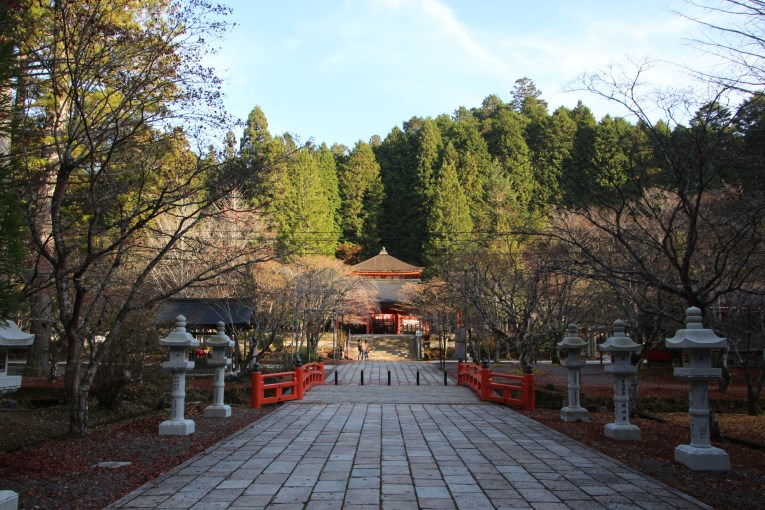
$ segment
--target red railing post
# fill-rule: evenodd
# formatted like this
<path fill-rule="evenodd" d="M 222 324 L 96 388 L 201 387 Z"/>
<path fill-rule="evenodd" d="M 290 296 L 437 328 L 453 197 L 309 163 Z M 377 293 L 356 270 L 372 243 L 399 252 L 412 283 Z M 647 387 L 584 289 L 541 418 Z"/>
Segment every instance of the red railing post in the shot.
<path fill-rule="evenodd" d="M 491 385 L 491 373 L 490 364 L 488 359 L 482 360 L 481 379 L 481 386 L 480 397 L 482 401 L 488 401 L 490 396 L 492 392 Z"/>
<path fill-rule="evenodd" d="M 325 372 L 325 366 L 323 361 L 321 361 L 319 362 L 321 377 L 321 384 L 324 384 Z"/>
<path fill-rule="evenodd" d="M 262 404 L 263 394 L 263 380 L 262 373 L 258 371 L 252 373 L 252 384 L 251 403 L 251 407 L 256 409 L 260 409 Z"/>
<path fill-rule="evenodd" d="M 304 391 L 304 373 L 302 365 L 295 367 L 296 391 L 298 401 L 303 399 Z"/>
<path fill-rule="evenodd" d="M 523 401 L 525 410 L 534 410 L 535 406 L 534 397 L 534 378 L 533 374 L 531 370 L 531 366 L 527 366 L 524 371 L 523 382 Z"/>

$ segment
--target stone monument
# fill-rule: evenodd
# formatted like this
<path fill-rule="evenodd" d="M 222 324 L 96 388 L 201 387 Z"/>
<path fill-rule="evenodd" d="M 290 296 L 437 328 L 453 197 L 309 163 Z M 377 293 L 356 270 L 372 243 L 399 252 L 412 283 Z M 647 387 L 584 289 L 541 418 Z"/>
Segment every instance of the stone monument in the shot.
<path fill-rule="evenodd" d="M 605 367 L 605 371 L 613 374 L 615 378 L 614 392 L 615 422 L 604 425 L 604 435 L 616 440 L 641 440 L 641 432 L 639 427 L 629 422 L 629 407 L 628 376 L 637 373 L 637 367 L 631 364 L 630 358 L 632 353 L 640 352 L 642 346 L 636 343 L 625 334 L 625 324 L 623 320 L 618 320 L 613 323 L 614 332 L 613 336 L 608 338 L 604 343 L 599 345 L 600 350 L 609 353 L 612 359 L 612 364 Z"/>
<path fill-rule="evenodd" d="M 195 421 L 184 418 L 185 408 L 185 377 L 187 371 L 193 369 L 195 365 L 193 361 L 189 361 L 189 348 L 199 346 L 199 341 L 186 331 L 186 318 L 182 315 L 176 316 L 175 329 L 169 335 L 160 341 L 160 346 L 169 347 L 169 361 L 162 363 L 163 368 L 170 371 L 172 375 L 171 408 L 171 418 L 159 424 L 159 435 L 182 436 L 194 433 L 195 429 Z"/>
<path fill-rule="evenodd" d="M 673 338 L 665 339 L 665 344 L 668 349 L 683 349 L 683 366 L 674 368 L 675 376 L 689 378 L 689 410 L 691 430 L 691 443 L 687 445 L 680 445 L 675 448 L 675 460 L 696 471 L 730 471 L 729 455 L 724 450 L 712 446 L 710 441 L 708 383 L 721 377 L 721 369 L 711 367 L 711 350 L 727 347 L 727 340 L 718 336 L 710 329 L 703 328 L 701 310 L 696 307 L 689 307 L 686 313 L 686 328 L 677 330 Z"/>
<path fill-rule="evenodd" d="M 561 352 L 566 354 L 566 359 L 560 363 L 569 370 L 568 379 L 568 397 L 567 406 L 561 409 L 561 419 L 567 422 L 580 421 L 589 422 L 589 413 L 585 408 L 581 407 L 580 382 L 580 370 L 586 363 L 581 357 L 582 348 L 588 344 L 578 336 L 576 324 L 569 324 L 567 328 L 567 334 L 557 346 Z"/>
<path fill-rule="evenodd" d="M 21 330 L 13 321 L 0 322 L 0 393 L 7 393 L 15 391 L 21 387 L 21 376 L 16 376 L 8 375 L 9 353 L 10 349 L 27 348 L 33 343 L 34 338 L 34 334 L 26 333 Z M 16 510 L 18 507 L 18 495 L 15 491 L 5 490 L 0 490 L 0 510 Z"/>
<path fill-rule="evenodd" d="M 231 407 L 224 404 L 225 374 L 226 368 L 232 364 L 231 356 L 231 350 L 234 345 L 234 341 L 225 334 L 225 325 L 222 321 L 217 323 L 217 334 L 206 341 L 206 345 L 212 347 L 212 355 L 208 361 L 208 365 L 215 368 L 213 386 L 213 403 L 204 410 L 204 417 L 221 418 L 226 418 L 231 416 Z"/>
<path fill-rule="evenodd" d="M 0 393 L 5 393 L 17 390 L 21 387 L 21 376 L 8 375 L 9 361 L 9 352 L 11 349 L 28 348 L 33 342 L 35 334 L 25 333 L 12 321 L 0 322 Z"/>

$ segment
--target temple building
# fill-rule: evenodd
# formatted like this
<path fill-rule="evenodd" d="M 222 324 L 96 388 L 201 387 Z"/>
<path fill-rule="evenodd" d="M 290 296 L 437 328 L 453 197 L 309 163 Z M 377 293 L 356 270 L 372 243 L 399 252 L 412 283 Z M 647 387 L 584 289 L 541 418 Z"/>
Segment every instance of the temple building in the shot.
<path fill-rule="evenodd" d="M 418 317 L 410 314 L 403 303 L 402 288 L 407 284 L 420 282 L 424 268 L 409 264 L 392 256 L 383 248 L 379 254 L 352 267 L 352 273 L 356 276 L 362 278 L 373 296 L 377 304 L 377 309 L 369 312 L 365 317 L 359 317 L 360 323 L 355 324 L 356 333 L 379 334 L 413 334 L 423 327 Z"/>

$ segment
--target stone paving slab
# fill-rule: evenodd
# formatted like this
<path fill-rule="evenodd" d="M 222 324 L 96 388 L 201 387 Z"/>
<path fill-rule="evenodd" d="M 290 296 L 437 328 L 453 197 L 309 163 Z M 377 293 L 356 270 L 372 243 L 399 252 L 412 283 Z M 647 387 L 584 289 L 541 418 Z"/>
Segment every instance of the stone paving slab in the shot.
<path fill-rule="evenodd" d="M 512 508 L 539 509 L 706 509 L 710 507 L 501 405 L 480 403 L 456 392 L 466 388 L 432 385 L 423 392 L 416 387 L 377 385 L 358 387 L 347 385 L 315 387 L 306 394 L 317 401 L 291 402 L 109 506 L 108 509 L 152 508 L 185 509 L 256 508 L 279 509 L 405 509 L 409 508 L 456 509 Z M 411 402 L 439 392 L 448 394 L 446 402 Z M 365 402 L 349 401 L 355 394 L 373 398 Z M 345 370 L 350 379 L 362 364 Z M 401 374 L 411 374 L 413 367 L 400 367 Z"/>
<path fill-rule="evenodd" d="M 424 386 L 444 386 L 444 371 L 440 369 L 438 363 L 428 362 L 356 361 L 339 364 L 336 368 L 330 365 L 325 370 L 325 384 L 334 384 L 334 372 L 338 371 L 338 385 L 361 385 L 361 373 L 364 372 L 364 385 L 375 386 L 387 385 L 389 370 L 391 374 L 391 386 L 417 386 L 417 376 L 419 372 L 419 385 Z M 447 383 L 453 385 L 457 383 L 453 379 L 449 378 Z"/>
<path fill-rule="evenodd" d="M 431 387 L 403 386 L 340 386 L 327 385 L 313 387 L 304 397 L 303 403 L 319 403 L 328 404 L 340 402 L 351 403 L 383 404 L 393 402 L 403 404 L 447 404 L 462 403 L 481 404 L 480 400 L 473 391 L 465 387 L 453 386 L 443 387 L 435 390 Z"/>
<path fill-rule="evenodd" d="M 443 372 L 439 370 L 437 364 L 422 362 L 355 362 L 340 365 L 335 369 L 338 374 L 336 386 L 333 369 L 325 371 L 325 385 L 315 387 L 305 394 L 303 402 L 328 404 L 340 402 L 351 403 L 384 403 L 415 404 L 438 403 L 450 404 L 457 403 L 468 403 L 479 404 L 481 401 L 473 391 L 466 387 L 456 385 L 455 379 L 447 378 L 447 386 L 444 386 Z M 387 384 L 387 371 L 391 370 L 391 386 Z M 364 373 L 365 386 L 360 385 L 362 369 Z M 417 385 L 417 375 L 419 371 L 420 386 Z"/>

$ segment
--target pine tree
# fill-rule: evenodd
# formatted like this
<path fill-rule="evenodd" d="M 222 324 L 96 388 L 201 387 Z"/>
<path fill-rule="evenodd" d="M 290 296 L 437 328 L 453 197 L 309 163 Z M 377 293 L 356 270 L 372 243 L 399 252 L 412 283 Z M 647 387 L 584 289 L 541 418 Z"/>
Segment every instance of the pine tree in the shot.
<path fill-rule="evenodd" d="M 340 222 L 342 229 L 342 241 L 362 247 L 362 254 L 373 253 L 379 250 L 378 244 L 379 240 L 378 221 L 383 198 L 383 191 L 379 165 L 371 146 L 359 140 L 344 163 L 340 165 L 338 172 L 341 202 L 340 215 Z"/>
<path fill-rule="evenodd" d="M 560 182 L 564 164 L 572 150 L 577 126 L 566 108 L 560 107 L 550 116 L 532 118 L 526 128 L 526 138 L 535 178 L 536 186 L 532 199 L 532 208 L 539 209 L 551 203 L 557 202 L 561 197 Z"/>
<path fill-rule="evenodd" d="M 586 199 L 585 193 L 588 170 L 592 160 L 594 152 L 595 133 L 597 122 L 590 109 L 585 106 L 580 100 L 576 107 L 569 112 L 576 126 L 572 147 L 568 157 L 564 159 L 560 180 L 561 185 L 562 201 L 569 204 L 580 203 Z"/>
<path fill-rule="evenodd" d="M 332 255 L 337 245 L 339 234 L 334 223 L 334 211 L 331 206 L 330 198 L 322 181 L 322 173 L 317 156 L 310 151 L 304 149 L 293 155 L 287 162 L 278 185 L 273 206 L 273 215 L 277 225 L 277 247 L 281 256 L 289 258 L 297 255 L 314 254 Z"/>
<path fill-rule="evenodd" d="M 479 122 L 471 112 L 463 107 L 455 112 L 454 120 L 447 133 L 446 137 L 456 150 L 458 154 L 457 171 L 459 180 L 468 202 L 474 226 L 482 231 L 487 219 L 483 215 L 483 191 L 484 183 L 490 171 L 491 159 L 486 142 L 481 135 Z"/>
<path fill-rule="evenodd" d="M 416 164 L 413 155 L 413 149 L 409 138 L 399 127 L 394 127 L 381 144 L 373 149 L 380 167 L 380 174 L 384 192 L 382 207 L 383 221 L 379 223 L 380 229 L 381 244 L 405 260 L 417 263 L 422 261 L 420 246 L 421 239 L 424 235 L 424 228 L 420 231 L 414 230 L 415 218 L 419 212 L 413 205 L 417 203 L 416 188 L 416 181 L 413 170 Z"/>
<path fill-rule="evenodd" d="M 455 164 L 452 159 L 445 159 L 440 171 L 433 195 L 433 204 L 427 217 L 428 239 L 425 250 L 428 265 L 435 271 L 452 256 L 465 248 L 470 240 L 473 227 L 467 200 L 458 179 Z"/>
<path fill-rule="evenodd" d="M 245 196 L 252 201 L 262 201 L 264 197 L 272 194 L 276 178 L 277 161 L 289 155 L 292 150 L 285 150 L 285 146 L 278 140 L 274 140 L 268 129 L 268 123 L 265 115 L 260 106 L 254 106 L 249 115 L 240 140 L 239 160 L 230 162 L 241 166 L 243 192 Z M 263 168 L 271 168 L 272 172 L 263 172 Z M 231 140 L 227 137 L 227 146 L 231 146 Z"/>
<path fill-rule="evenodd" d="M 319 170 L 322 189 L 327 198 L 328 206 L 332 215 L 333 221 L 332 231 L 334 236 L 339 236 L 340 232 L 340 205 L 341 201 L 339 192 L 338 171 L 335 162 L 335 155 L 324 143 L 315 154 Z"/>

